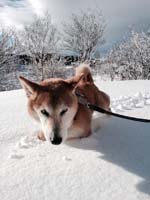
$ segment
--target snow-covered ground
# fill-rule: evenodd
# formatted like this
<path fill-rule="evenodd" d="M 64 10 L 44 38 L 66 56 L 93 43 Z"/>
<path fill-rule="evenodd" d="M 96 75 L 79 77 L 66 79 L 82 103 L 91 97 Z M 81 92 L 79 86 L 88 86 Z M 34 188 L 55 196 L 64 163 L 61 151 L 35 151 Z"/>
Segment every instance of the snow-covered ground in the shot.
<path fill-rule="evenodd" d="M 28 115 L 26 105 L 27 101 L 23 89 L 18 91 L 0 92 L 0 200 L 54 200 L 58 199 L 73 200 L 96 200 L 100 199 L 105 200 L 114 200 L 118 199 L 133 200 L 150 200 L 150 124 L 134 122 L 129 121 L 112 117 L 107 118 L 107 116 L 99 117 L 99 120 L 105 121 L 100 129 L 88 138 L 69 141 L 64 144 L 57 146 L 51 145 L 50 143 L 37 141 L 36 132 L 39 128 L 36 122 L 32 121 Z M 97 78 L 97 85 L 111 96 L 113 111 L 128 115 L 146 118 L 150 118 L 150 81 L 101 82 Z"/>

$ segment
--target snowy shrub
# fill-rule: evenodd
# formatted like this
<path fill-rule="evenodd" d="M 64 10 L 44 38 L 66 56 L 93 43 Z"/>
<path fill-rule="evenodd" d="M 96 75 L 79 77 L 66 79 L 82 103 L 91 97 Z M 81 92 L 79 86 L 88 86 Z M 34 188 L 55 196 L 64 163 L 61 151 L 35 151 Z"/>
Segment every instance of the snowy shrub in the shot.
<path fill-rule="evenodd" d="M 68 23 L 64 23 L 63 26 L 63 46 L 65 50 L 68 50 L 73 52 L 77 55 L 79 56 L 79 60 L 82 62 L 87 61 L 85 60 L 90 60 L 94 54 L 95 54 L 98 47 L 104 43 L 104 38 L 103 38 L 105 27 L 105 23 L 104 18 L 101 11 L 97 10 L 91 10 L 84 12 L 82 11 L 77 14 L 73 14 L 70 16 L 70 20 Z"/>
<path fill-rule="evenodd" d="M 5 90 L 7 89 L 9 84 L 8 85 L 7 75 L 13 71 L 15 75 L 16 67 L 16 54 L 17 42 L 17 38 L 14 30 L 10 29 L 6 28 L 8 29 L 1 28 L 0 31 L 0 92 L 1 90 Z M 12 88 L 13 88 L 12 84 L 11 87 Z"/>
<path fill-rule="evenodd" d="M 139 33 L 132 32 L 132 34 L 130 40 L 120 45 L 111 51 L 108 57 L 108 61 L 110 64 L 110 76 L 112 76 L 119 75 L 121 80 L 125 80 L 126 79 L 130 80 L 135 79 L 135 80 L 140 79 L 150 79 L 150 32 L 144 33 L 145 32 Z M 114 67 L 115 64 L 118 67 Z"/>
<path fill-rule="evenodd" d="M 59 39 L 57 28 L 54 25 L 51 20 L 51 16 L 47 12 L 43 17 L 39 17 L 35 16 L 34 21 L 30 24 L 24 27 L 24 30 L 20 32 L 19 37 L 20 42 L 21 46 L 21 53 L 30 57 L 34 66 L 33 69 L 35 73 L 40 80 L 42 80 L 45 78 L 47 78 L 47 74 L 54 71 L 53 64 L 55 65 L 56 61 L 55 59 L 57 54 L 57 47 Z M 55 61 L 55 63 L 52 62 Z"/>

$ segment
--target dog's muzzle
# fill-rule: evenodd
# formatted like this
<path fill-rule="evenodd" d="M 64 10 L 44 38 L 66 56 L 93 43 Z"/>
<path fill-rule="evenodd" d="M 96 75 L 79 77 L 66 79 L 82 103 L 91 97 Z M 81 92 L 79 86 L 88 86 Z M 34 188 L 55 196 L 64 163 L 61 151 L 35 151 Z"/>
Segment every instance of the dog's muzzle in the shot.
<path fill-rule="evenodd" d="M 60 137 L 55 137 L 52 139 L 50 139 L 51 143 L 55 145 L 58 145 L 62 143 L 62 138 Z"/>
<path fill-rule="evenodd" d="M 52 138 L 50 138 L 51 143 L 55 145 L 58 145 L 62 143 L 62 137 L 59 136 L 59 128 L 57 127 L 56 126 L 53 130 L 54 137 Z"/>

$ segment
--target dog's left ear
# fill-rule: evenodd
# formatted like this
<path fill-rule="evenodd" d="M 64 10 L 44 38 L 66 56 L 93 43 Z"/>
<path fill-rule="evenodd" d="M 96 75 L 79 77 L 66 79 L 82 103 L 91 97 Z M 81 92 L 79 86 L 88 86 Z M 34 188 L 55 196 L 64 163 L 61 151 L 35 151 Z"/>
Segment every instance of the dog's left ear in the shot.
<path fill-rule="evenodd" d="M 28 79 L 25 78 L 21 76 L 19 76 L 19 80 L 20 80 L 22 86 L 26 93 L 26 96 L 31 99 L 35 99 L 35 98 L 37 95 L 37 91 L 39 87 L 39 85 L 38 84 L 28 80 Z"/>
<path fill-rule="evenodd" d="M 66 80 L 67 84 L 68 82 L 70 86 L 71 85 L 72 88 L 75 89 L 80 81 L 83 79 L 84 75 L 85 74 L 81 74 L 76 76 L 75 76 Z"/>

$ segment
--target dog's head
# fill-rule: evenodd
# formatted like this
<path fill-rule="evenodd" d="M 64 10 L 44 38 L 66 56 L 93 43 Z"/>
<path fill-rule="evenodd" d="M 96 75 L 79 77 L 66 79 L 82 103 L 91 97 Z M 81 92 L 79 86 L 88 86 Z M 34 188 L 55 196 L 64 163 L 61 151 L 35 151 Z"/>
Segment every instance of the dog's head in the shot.
<path fill-rule="evenodd" d="M 25 91 L 28 98 L 28 110 L 31 116 L 37 120 L 41 122 L 42 128 L 42 130 L 47 141 L 49 141 L 53 144 L 60 144 L 67 136 L 67 132 L 69 127 L 70 127 L 77 112 L 78 107 L 78 103 L 76 95 L 74 93 L 74 89 L 78 83 L 82 78 L 83 75 L 79 75 L 67 80 L 59 79 L 51 79 L 44 81 L 39 84 L 32 82 L 28 80 L 23 77 L 19 77 L 21 84 Z"/>

